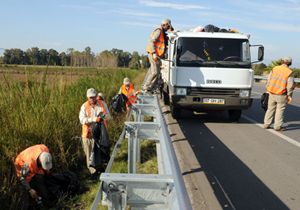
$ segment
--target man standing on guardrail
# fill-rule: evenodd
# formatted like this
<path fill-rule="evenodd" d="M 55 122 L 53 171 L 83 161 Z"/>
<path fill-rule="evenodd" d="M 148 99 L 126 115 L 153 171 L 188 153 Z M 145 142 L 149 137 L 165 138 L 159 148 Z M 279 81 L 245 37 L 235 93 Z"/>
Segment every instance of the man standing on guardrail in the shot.
<path fill-rule="evenodd" d="M 149 41 L 146 49 L 148 54 L 148 58 L 150 63 L 150 68 L 146 76 L 145 82 L 142 88 L 142 92 L 152 91 L 156 88 L 158 88 L 158 81 L 160 78 L 160 64 L 161 66 L 160 58 L 164 58 L 167 43 L 167 39 L 166 32 L 168 31 L 172 31 L 174 30 L 171 24 L 171 20 L 167 19 L 166 19 L 161 22 L 161 26 L 156 28 L 151 34 L 150 36 L 150 40 Z"/>
<path fill-rule="evenodd" d="M 283 57 L 281 66 L 275 66 L 270 73 L 268 77 L 267 84 L 266 83 L 267 92 L 269 93 L 268 108 L 265 115 L 264 120 L 264 128 L 269 129 L 272 122 L 274 114 L 275 112 L 274 129 L 277 131 L 282 131 L 286 129 L 283 126 L 283 119 L 284 111 L 286 107 L 286 104 L 290 104 L 292 101 L 292 95 L 294 87 L 294 79 L 292 75 L 292 71 L 289 67 L 292 63 L 292 57 Z"/>

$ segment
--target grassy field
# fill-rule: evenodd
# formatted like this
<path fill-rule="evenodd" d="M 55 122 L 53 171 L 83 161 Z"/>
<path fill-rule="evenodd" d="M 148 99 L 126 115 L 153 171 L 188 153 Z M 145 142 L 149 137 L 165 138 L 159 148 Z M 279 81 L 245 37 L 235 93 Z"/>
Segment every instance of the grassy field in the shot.
<path fill-rule="evenodd" d="M 83 151 L 80 142 L 78 138 L 81 134 L 81 128 L 78 117 L 80 107 L 86 100 L 86 90 L 91 87 L 104 93 L 107 103 L 117 93 L 124 77 L 128 77 L 132 79 L 136 87 L 139 87 L 146 72 L 142 71 L 123 69 L 64 68 L 50 67 L 2 66 L 0 70 L 0 152 L 0 201 L 3 209 L 17 209 L 19 201 L 17 183 L 13 165 L 14 159 L 19 152 L 29 146 L 42 143 L 47 145 L 53 155 L 54 172 L 59 172 L 68 169 L 77 173 L 81 180 L 82 184 L 90 189 L 85 194 L 77 196 L 69 200 L 63 200 L 59 205 L 63 205 L 67 209 L 82 209 L 89 208 L 98 188 L 98 184 L 90 182 L 87 178 L 89 173 L 85 167 Z M 149 142 L 145 142 L 145 158 L 145 164 L 141 164 L 140 171 L 143 173 L 154 173 L 158 170 L 155 167 L 156 160 L 153 154 L 154 147 Z M 117 140 L 122 130 L 123 126 L 124 117 L 120 117 L 109 122 L 109 132 L 111 140 Z M 124 152 L 126 155 L 126 144 L 118 157 L 118 161 L 113 167 L 113 171 L 126 172 L 127 168 Z"/>

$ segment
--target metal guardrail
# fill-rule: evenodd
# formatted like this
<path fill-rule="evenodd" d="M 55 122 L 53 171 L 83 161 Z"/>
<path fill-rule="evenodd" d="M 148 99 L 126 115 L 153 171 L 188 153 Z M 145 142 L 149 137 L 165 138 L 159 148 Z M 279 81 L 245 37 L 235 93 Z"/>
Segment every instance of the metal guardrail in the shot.
<path fill-rule="evenodd" d="M 257 80 L 267 80 L 267 76 L 254 75 L 254 79 Z M 294 78 L 294 82 L 296 83 L 300 83 L 300 78 Z"/>
<path fill-rule="evenodd" d="M 101 174 L 100 178 L 101 184 L 91 209 L 96 210 L 98 205 L 101 200 L 107 204 L 109 210 L 125 210 L 129 205 L 131 210 L 154 209 L 185 210 L 192 210 L 191 204 L 187 194 L 183 180 L 171 141 L 159 104 L 157 96 L 142 95 L 138 97 L 138 103 L 133 105 L 131 113 L 135 121 L 126 121 L 124 129 L 115 147 L 105 172 Z M 136 169 L 137 165 L 140 161 L 140 142 L 144 140 L 150 140 L 156 142 L 158 162 L 158 174 L 138 174 Z M 117 151 L 122 141 L 126 139 L 126 135 L 128 142 L 128 173 L 109 173 Z M 145 115 L 153 118 L 153 122 L 144 122 Z"/>

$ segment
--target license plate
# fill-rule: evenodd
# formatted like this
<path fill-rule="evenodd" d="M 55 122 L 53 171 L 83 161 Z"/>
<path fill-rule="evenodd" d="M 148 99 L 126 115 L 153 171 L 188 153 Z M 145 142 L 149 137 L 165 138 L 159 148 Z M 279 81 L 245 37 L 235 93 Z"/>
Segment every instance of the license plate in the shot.
<path fill-rule="evenodd" d="M 203 103 L 206 104 L 225 104 L 225 100 L 224 99 L 220 99 L 208 98 L 203 98 Z"/>

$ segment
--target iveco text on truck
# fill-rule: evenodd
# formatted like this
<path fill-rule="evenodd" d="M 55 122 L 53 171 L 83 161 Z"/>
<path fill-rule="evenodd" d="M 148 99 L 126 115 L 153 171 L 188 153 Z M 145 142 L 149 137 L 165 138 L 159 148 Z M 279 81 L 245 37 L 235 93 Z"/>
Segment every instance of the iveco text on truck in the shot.
<path fill-rule="evenodd" d="M 162 64 L 163 94 L 165 103 L 170 104 L 170 108 L 172 115 L 176 118 L 180 116 L 182 109 L 186 109 L 198 111 L 209 110 L 224 110 L 228 111 L 229 117 L 232 121 L 237 121 L 240 117 L 243 109 L 249 108 L 252 103 L 251 94 L 251 90 L 253 83 L 253 76 L 254 72 L 251 68 L 251 64 L 263 60 L 264 49 L 262 45 L 254 45 L 258 51 L 258 59 L 252 63 L 250 49 L 252 47 L 249 42 L 249 35 L 238 33 L 206 32 L 179 32 L 169 34 L 168 48 L 166 60 L 162 60 Z"/>

